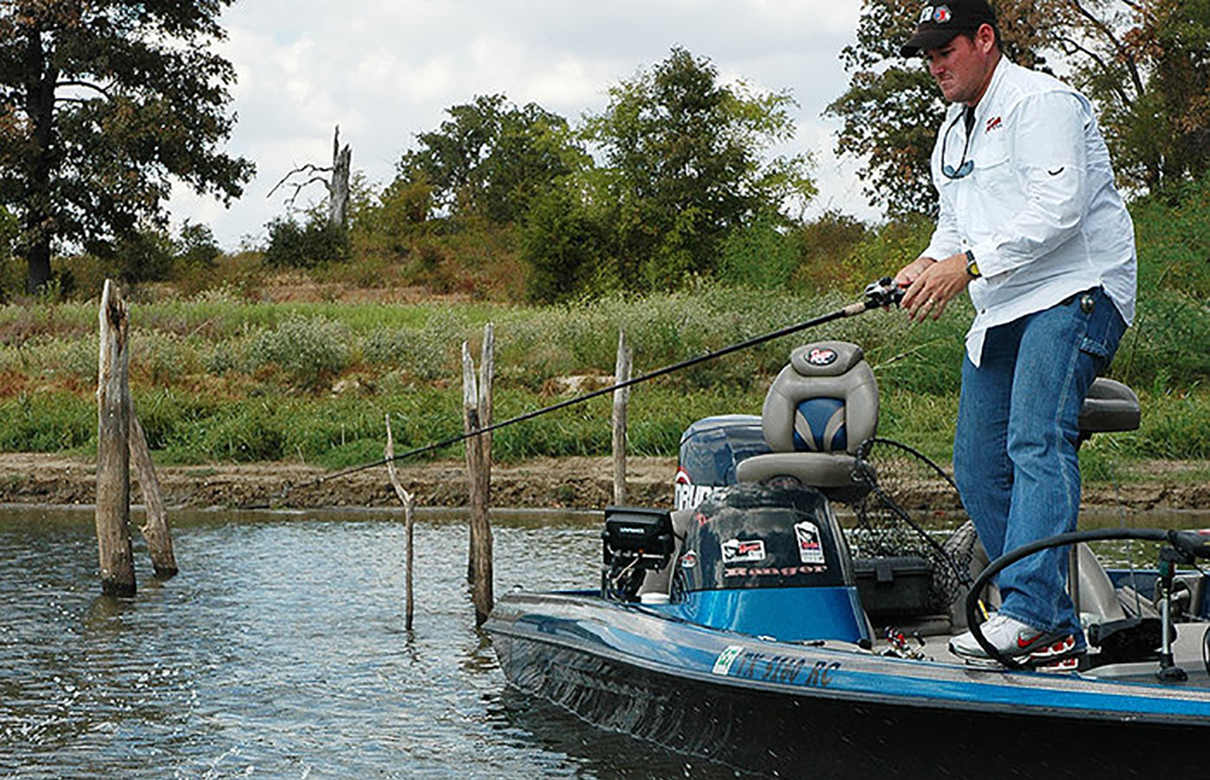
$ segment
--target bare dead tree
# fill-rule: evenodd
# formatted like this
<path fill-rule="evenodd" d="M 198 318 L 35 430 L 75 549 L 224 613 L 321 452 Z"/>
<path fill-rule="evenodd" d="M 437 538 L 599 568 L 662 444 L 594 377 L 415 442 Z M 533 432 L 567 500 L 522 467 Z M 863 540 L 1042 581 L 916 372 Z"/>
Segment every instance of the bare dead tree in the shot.
<path fill-rule="evenodd" d="M 339 126 L 335 126 L 332 165 L 323 167 L 310 163 L 295 168 L 285 175 L 270 191 L 266 197 L 271 197 L 280 187 L 291 187 L 293 191 L 286 203 L 288 207 L 292 207 L 302 190 L 314 183 L 321 183 L 328 192 L 328 214 L 329 222 L 332 226 L 344 228 L 347 224 L 347 213 L 350 196 L 350 183 L 351 149 L 347 144 L 342 148 L 339 140 Z M 295 177 L 309 177 L 299 182 Z"/>

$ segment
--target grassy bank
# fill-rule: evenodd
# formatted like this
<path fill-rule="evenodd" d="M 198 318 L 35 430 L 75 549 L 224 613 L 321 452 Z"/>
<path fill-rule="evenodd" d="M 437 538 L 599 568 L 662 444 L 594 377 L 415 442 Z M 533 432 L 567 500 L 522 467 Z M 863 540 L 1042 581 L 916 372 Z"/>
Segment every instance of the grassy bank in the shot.
<path fill-rule="evenodd" d="M 852 300 L 853 294 L 792 295 L 707 288 L 641 299 L 616 298 L 572 307 L 536 308 L 483 304 L 355 305 L 332 303 L 254 303 L 221 292 L 132 304 L 132 385 L 137 409 L 158 461 L 178 464 L 296 460 L 337 469 L 381 458 L 384 415 L 391 414 L 398 452 L 457 434 L 461 428 L 460 344 L 468 339 L 476 351 L 484 322 L 493 321 L 497 340 L 497 421 L 570 398 L 565 377 L 589 376 L 588 387 L 606 385 L 614 362 L 618 328 L 625 328 L 639 374 L 829 312 Z M 636 455 L 675 455 L 680 432 L 694 420 L 714 413 L 759 413 L 765 389 L 794 345 L 810 340 L 841 339 L 862 344 L 878 378 L 882 395 L 881 434 L 912 443 L 939 460 L 949 460 L 962 340 L 971 313 L 959 305 L 940 322 L 912 325 L 901 312 L 873 312 L 713 361 L 642 386 L 632 394 L 630 441 Z M 1210 315 L 1205 304 L 1172 291 L 1142 297 L 1138 325 L 1128 333 L 1110 374 L 1138 390 L 1145 410 L 1140 431 L 1095 438 L 1083 453 L 1089 475 L 1096 479 L 1136 459 L 1210 460 L 1210 353 Z M 95 449 L 96 308 L 91 302 L 0 307 L 0 451 L 92 453 Z M 608 454 L 610 402 L 607 397 L 499 431 L 493 453 L 506 462 L 541 456 Z"/>

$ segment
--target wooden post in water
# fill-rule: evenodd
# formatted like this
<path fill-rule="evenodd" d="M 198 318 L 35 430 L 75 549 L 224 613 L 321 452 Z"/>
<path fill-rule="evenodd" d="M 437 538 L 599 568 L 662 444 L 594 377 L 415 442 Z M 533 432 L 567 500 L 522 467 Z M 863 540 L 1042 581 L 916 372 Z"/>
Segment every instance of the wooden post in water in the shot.
<path fill-rule="evenodd" d="M 494 604 L 493 587 L 492 537 L 488 513 L 490 486 L 490 434 L 479 434 L 466 440 L 470 520 L 470 552 L 468 570 L 472 584 L 477 626 L 485 622 Z M 467 342 L 462 344 L 464 420 L 466 434 L 474 433 L 491 424 L 491 388 L 494 370 L 494 333 L 490 322 L 485 328 L 480 380 L 476 382 L 473 360 Z"/>
<path fill-rule="evenodd" d="M 405 563 L 405 629 L 411 631 L 413 627 L 414 609 L 413 571 L 414 563 L 414 496 L 406 491 L 401 484 L 394 459 L 394 446 L 389 414 L 386 414 L 386 422 L 387 442 L 385 452 L 385 459 L 391 483 L 404 508 L 406 552 Z"/>
<path fill-rule="evenodd" d="M 627 500 L 626 473 L 626 450 L 627 414 L 629 395 L 629 387 L 613 392 L 612 429 L 613 498 L 614 506 L 625 505 Z M 626 344 L 624 329 L 620 329 L 614 377 L 615 385 L 631 380 L 632 364 L 632 353 Z"/>
<path fill-rule="evenodd" d="M 147 512 L 147 522 L 139 528 L 146 541 L 156 578 L 169 579 L 178 573 L 172 545 L 171 535 L 167 521 L 167 512 L 162 496 L 160 485 L 154 469 L 144 431 L 132 404 L 130 419 L 130 452 Z"/>
<path fill-rule="evenodd" d="M 96 508 L 95 513 L 102 593 L 116 596 L 133 596 L 136 591 L 130 530 L 130 450 L 129 439 L 131 408 L 129 391 L 128 312 L 120 293 L 110 280 L 105 281 L 99 314 L 100 342 L 98 385 L 98 436 Z"/>

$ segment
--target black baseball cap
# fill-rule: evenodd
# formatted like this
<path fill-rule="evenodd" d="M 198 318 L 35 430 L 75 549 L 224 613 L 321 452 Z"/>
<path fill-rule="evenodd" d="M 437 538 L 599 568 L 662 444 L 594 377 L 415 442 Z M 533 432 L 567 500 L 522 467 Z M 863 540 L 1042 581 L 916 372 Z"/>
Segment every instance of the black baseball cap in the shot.
<path fill-rule="evenodd" d="M 984 23 L 996 28 L 996 15 L 986 0 L 945 0 L 926 5 L 921 9 L 915 34 L 899 49 L 902 57 L 911 57 L 921 52 L 942 47 L 959 34 L 966 32 L 974 33 Z"/>

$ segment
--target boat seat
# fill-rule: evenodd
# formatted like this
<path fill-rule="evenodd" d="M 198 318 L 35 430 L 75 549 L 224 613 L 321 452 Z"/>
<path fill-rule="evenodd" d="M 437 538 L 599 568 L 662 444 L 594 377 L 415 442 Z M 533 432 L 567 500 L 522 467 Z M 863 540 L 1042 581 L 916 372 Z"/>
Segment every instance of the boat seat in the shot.
<path fill-rule="evenodd" d="M 1081 408 L 1078 420 L 1081 442 L 1096 433 L 1135 430 L 1139 428 L 1141 413 L 1137 396 L 1131 388 L 1120 382 L 1102 377 L 1095 379 Z"/>
<path fill-rule="evenodd" d="M 750 457 L 737 464 L 736 477 L 739 482 L 767 482 L 773 479 L 789 477 L 801 484 L 818 489 L 830 498 L 843 501 L 855 501 L 869 488 L 854 481 L 857 451 L 861 444 L 876 433 L 878 418 L 878 394 L 876 381 L 860 347 L 847 342 L 825 341 L 799 346 L 791 354 L 789 363 L 777 376 L 766 395 L 761 414 L 762 432 L 771 452 Z"/>

